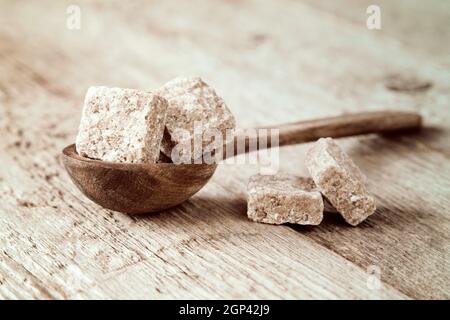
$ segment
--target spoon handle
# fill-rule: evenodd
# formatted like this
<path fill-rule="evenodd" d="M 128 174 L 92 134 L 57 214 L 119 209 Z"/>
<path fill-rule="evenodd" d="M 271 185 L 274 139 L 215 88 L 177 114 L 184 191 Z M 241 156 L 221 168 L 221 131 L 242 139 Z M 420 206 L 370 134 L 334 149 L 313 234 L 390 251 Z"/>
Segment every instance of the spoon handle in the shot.
<path fill-rule="evenodd" d="M 392 111 L 379 111 L 375 112 L 367 112 L 347 114 L 338 116 L 297 122 L 281 125 L 275 128 L 279 129 L 279 145 L 290 145 L 305 142 L 314 141 L 322 137 L 330 137 L 334 138 L 374 133 L 380 133 L 398 130 L 415 129 L 420 128 L 422 120 L 419 114 L 410 112 Z"/>
<path fill-rule="evenodd" d="M 421 115 L 412 112 L 394 111 L 376 111 L 374 112 L 366 112 L 346 114 L 338 116 L 296 122 L 266 127 L 260 127 L 255 129 L 279 129 L 279 146 L 282 146 L 314 141 L 322 137 L 331 137 L 335 138 L 365 134 L 389 132 L 399 130 L 406 130 L 417 129 L 421 127 L 422 121 Z M 261 137 L 247 137 L 245 132 L 238 132 L 234 139 L 234 145 L 236 146 L 239 139 L 245 140 L 245 150 L 237 151 L 238 148 L 234 148 L 234 154 L 227 155 L 227 157 L 236 155 L 243 152 L 248 152 L 250 143 L 254 138 L 260 141 Z M 268 140 L 266 148 L 271 148 L 270 139 L 265 137 Z"/>

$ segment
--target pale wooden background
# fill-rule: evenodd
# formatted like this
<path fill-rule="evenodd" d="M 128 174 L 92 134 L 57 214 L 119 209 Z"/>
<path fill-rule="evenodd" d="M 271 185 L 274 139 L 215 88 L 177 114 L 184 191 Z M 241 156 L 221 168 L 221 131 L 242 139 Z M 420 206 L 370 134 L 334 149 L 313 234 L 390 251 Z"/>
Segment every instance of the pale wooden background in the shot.
<path fill-rule="evenodd" d="M 376 1 L 382 8 L 382 30 L 372 32 L 366 28 L 366 7 L 375 1 L 315 1 L 202 1 L 27 1 L 1 0 L 0 5 L 0 298 L 363 298 L 450 298 L 450 147 L 449 120 L 450 100 L 450 5 L 448 1 Z M 328 215 L 319 227 L 273 226 L 249 222 L 246 217 L 245 187 L 249 175 L 258 171 L 255 166 L 221 166 L 209 185 L 191 200 L 175 209 L 160 213 L 134 217 L 102 209 L 85 198 L 70 181 L 58 160 L 60 150 L 75 139 L 84 93 L 90 84 L 150 89 L 178 75 L 201 75 L 224 97 L 242 127 L 279 123 L 347 112 L 387 108 L 419 111 L 425 116 L 427 128 L 421 133 L 405 136 L 370 136 L 341 140 L 342 144 L 367 175 L 379 205 L 378 212 L 357 228 L 346 225 L 339 216 Z M 281 149 L 281 170 L 299 174 L 307 173 L 302 162 L 307 145 Z M 66 8 L 71 2 L 81 6 L 81 31 L 66 29 Z M 377 290 L 368 288 L 369 266 L 380 267 L 382 286 Z"/>

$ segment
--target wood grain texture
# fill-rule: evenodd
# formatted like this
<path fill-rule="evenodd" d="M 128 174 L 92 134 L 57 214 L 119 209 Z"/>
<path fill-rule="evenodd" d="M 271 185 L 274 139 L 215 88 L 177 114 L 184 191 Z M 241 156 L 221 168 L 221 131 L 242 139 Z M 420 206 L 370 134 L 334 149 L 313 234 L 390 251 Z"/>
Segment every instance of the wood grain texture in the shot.
<path fill-rule="evenodd" d="M 79 1 L 82 15 L 81 30 L 67 30 L 66 9 L 70 2 L 45 0 L 39 3 L 11 1 L 0 2 L 0 190 L 0 298 L 357 298 L 450 298 L 450 181 L 450 120 L 449 116 L 450 84 L 447 43 L 441 39 L 447 34 L 447 1 L 434 1 L 429 6 L 417 1 L 382 2 L 383 28 L 376 32 L 365 28 L 365 7 L 358 2 L 349 0 L 342 7 L 324 2 L 276 1 L 263 6 L 256 1 Z M 341 114 L 347 112 L 392 109 L 421 112 L 426 126 L 422 132 L 405 135 L 373 135 L 338 140 L 367 176 L 380 209 L 357 228 L 348 227 L 337 215 L 328 214 L 319 227 L 269 226 L 248 221 L 246 217 L 246 184 L 249 176 L 259 170 L 253 165 L 220 165 L 209 184 L 189 201 L 171 210 L 135 217 L 103 209 L 84 197 L 71 182 L 58 158 L 61 149 L 74 141 L 79 122 L 84 93 L 91 84 L 147 89 L 156 87 L 177 75 L 202 75 L 224 97 L 241 127 L 252 127 Z M 306 145 L 281 148 L 280 171 L 307 174 L 303 162 Z M 382 288 L 371 290 L 369 268 L 378 267 L 381 273 Z"/>

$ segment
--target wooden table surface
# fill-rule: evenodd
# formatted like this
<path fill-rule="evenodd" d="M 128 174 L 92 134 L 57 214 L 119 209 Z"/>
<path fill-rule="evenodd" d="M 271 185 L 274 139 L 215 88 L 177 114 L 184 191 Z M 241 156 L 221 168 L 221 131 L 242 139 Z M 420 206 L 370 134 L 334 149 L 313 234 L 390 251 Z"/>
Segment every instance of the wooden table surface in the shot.
<path fill-rule="evenodd" d="M 366 26 L 368 0 L 315 1 L 219 1 L 75 1 L 81 10 L 81 30 L 66 28 L 69 1 L 24 1 L 2 0 L 0 10 L 0 298 L 276 298 L 437 298 L 450 299 L 450 12 L 449 1 L 376 1 L 381 8 L 382 30 L 369 30 Z M 84 94 L 90 84 L 150 89 L 178 75 L 200 75 L 216 88 L 235 114 L 239 127 L 261 126 L 363 110 L 393 109 L 418 111 L 424 116 L 426 128 L 419 133 L 390 136 L 371 135 L 338 140 L 366 174 L 379 206 L 376 213 L 358 227 L 350 227 L 337 215 L 328 213 L 320 226 L 273 226 L 249 222 L 246 216 L 246 184 L 249 176 L 259 171 L 256 165 L 221 165 L 210 183 L 190 200 L 176 208 L 160 213 L 133 217 L 103 209 L 85 198 L 69 179 L 58 159 L 61 148 L 75 141 Z M 305 175 L 304 154 L 309 144 L 281 148 L 280 171 Z"/>

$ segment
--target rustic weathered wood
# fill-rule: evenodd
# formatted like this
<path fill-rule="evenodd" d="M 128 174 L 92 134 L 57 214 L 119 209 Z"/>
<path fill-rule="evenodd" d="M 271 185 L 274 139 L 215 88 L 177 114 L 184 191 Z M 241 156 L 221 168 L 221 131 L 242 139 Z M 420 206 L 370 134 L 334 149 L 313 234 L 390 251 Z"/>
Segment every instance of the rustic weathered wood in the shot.
<path fill-rule="evenodd" d="M 81 30 L 66 29 L 66 2 L 48 0 L 37 3 L 8 0 L 0 2 L 0 235 L 0 298 L 435 298 L 448 299 L 450 290 L 450 218 L 450 161 L 448 43 L 442 40 L 448 33 L 447 1 L 380 1 L 382 12 L 382 29 L 370 31 L 365 26 L 367 1 L 279 1 L 262 5 L 257 1 L 77 1 L 82 13 Z M 423 115 L 425 128 L 419 132 L 405 135 L 367 136 L 341 139 L 340 143 L 368 177 L 370 189 L 377 198 L 379 210 L 357 228 L 349 228 L 337 215 L 327 214 L 319 227 L 268 226 L 247 221 L 245 189 L 248 177 L 258 170 L 254 166 L 220 165 L 209 183 L 195 196 L 176 208 L 160 213 L 133 217 L 104 209 L 91 202 L 75 188 L 57 158 L 62 148 L 73 142 L 78 128 L 83 97 L 88 86 L 96 84 L 147 89 L 156 88 L 176 75 L 200 75 L 215 87 L 237 117 L 239 127 L 252 127 L 382 108 L 419 112 Z M 307 145 L 281 148 L 281 170 L 298 174 L 307 174 L 302 162 Z M 381 288 L 370 286 L 373 269 L 380 272 Z M 418 83 L 416 91 L 398 89 L 411 88 L 412 79 Z"/>

